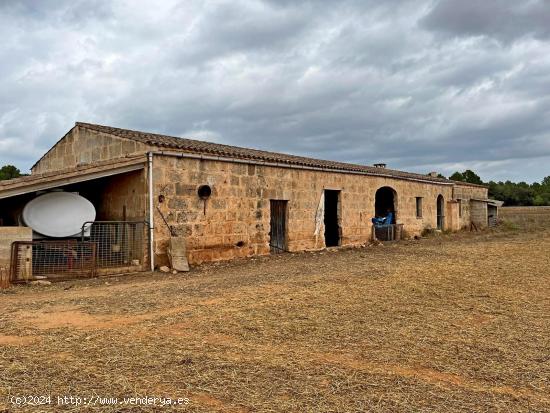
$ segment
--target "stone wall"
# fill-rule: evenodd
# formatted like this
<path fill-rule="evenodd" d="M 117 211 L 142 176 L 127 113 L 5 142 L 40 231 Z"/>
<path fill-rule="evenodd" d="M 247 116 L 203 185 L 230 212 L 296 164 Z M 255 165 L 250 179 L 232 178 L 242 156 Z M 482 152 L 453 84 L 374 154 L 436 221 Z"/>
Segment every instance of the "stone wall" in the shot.
<path fill-rule="evenodd" d="M 384 186 L 391 186 L 397 193 L 397 222 L 403 224 L 407 236 L 420 234 L 423 228 L 436 228 L 436 199 L 440 193 L 447 202 L 452 199 L 452 186 L 417 182 L 390 178 L 250 165 L 217 161 L 198 160 L 163 156 L 154 156 L 155 207 L 161 194 L 164 202 L 158 204 L 168 223 L 178 235 L 186 237 L 189 260 L 193 263 L 269 253 L 270 199 L 288 200 L 288 249 L 292 251 L 320 249 L 324 247 L 324 228 L 315 236 L 315 216 L 323 189 L 336 189 L 341 191 L 340 200 L 342 245 L 357 245 L 368 241 L 371 236 L 371 219 L 374 215 L 375 194 L 377 189 Z M 159 214 L 155 210 L 155 250 L 160 264 L 166 262 L 166 250 L 169 233 Z M 212 196 L 206 201 L 201 200 L 197 194 L 198 187 L 205 184 L 212 187 Z M 423 197 L 423 213 L 421 218 L 416 217 L 416 197 Z"/>
<path fill-rule="evenodd" d="M 115 136 L 90 130 L 79 126 L 75 126 L 55 145 L 43 156 L 31 170 L 33 174 L 37 174 L 70 168 L 85 164 L 113 159 L 139 153 L 145 153 L 147 150 L 147 145 L 127 139 L 120 138 Z"/>
<path fill-rule="evenodd" d="M 166 249 L 169 237 L 169 231 L 156 209 L 157 204 L 175 233 L 186 237 L 190 263 L 264 254 L 269 253 L 270 199 L 288 200 L 287 246 L 290 251 L 313 250 L 325 247 L 323 224 L 315 237 L 315 217 L 323 189 L 340 189 L 339 217 L 342 245 L 357 245 L 365 242 L 371 238 L 371 219 L 374 215 L 375 193 L 380 187 L 389 186 L 397 192 L 396 222 L 404 224 L 405 236 L 419 235 L 424 228 L 436 228 L 437 196 L 443 195 L 445 203 L 445 230 L 469 227 L 472 214 L 472 198 L 487 199 L 487 189 L 458 184 L 454 186 L 392 178 L 263 166 L 239 163 L 181 158 L 157 155 L 155 159 L 154 173 L 155 193 L 155 250 L 158 256 L 158 263 L 166 262 Z M 87 163 L 109 160 L 157 149 L 141 143 L 90 130 L 80 126 L 72 129 L 33 168 L 33 174 L 64 169 Z M 127 219 L 143 219 L 147 217 L 147 173 L 144 171 L 112 179 L 99 191 L 98 218 L 115 220 L 122 219 L 125 205 Z M 198 186 L 208 184 L 213 188 L 212 196 L 205 202 L 197 196 Z M 422 217 L 416 217 L 416 197 L 422 198 Z M 461 199 L 460 207 L 452 203 L 453 199 Z M 158 202 L 161 194 L 165 202 Z M 484 211 L 475 211 L 480 217 Z"/>
<path fill-rule="evenodd" d="M 460 231 L 462 223 L 461 222 L 462 219 L 459 212 L 460 204 L 457 200 L 451 200 L 447 202 L 446 221 L 446 230 L 451 231 Z"/>
<path fill-rule="evenodd" d="M 146 171 L 146 169 L 112 176 L 104 179 L 105 183 L 100 190 L 101 194 L 98 198 L 97 205 L 97 220 L 121 220 L 125 219 L 129 221 L 144 220 L 147 218 L 148 193 Z"/>

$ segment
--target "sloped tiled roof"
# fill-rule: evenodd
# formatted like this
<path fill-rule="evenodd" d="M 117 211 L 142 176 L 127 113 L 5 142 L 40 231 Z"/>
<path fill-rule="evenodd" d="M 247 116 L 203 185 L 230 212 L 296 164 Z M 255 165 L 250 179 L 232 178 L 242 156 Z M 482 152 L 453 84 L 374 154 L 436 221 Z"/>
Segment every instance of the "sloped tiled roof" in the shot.
<path fill-rule="evenodd" d="M 453 184 L 454 182 L 447 179 L 389 169 L 363 165 L 316 159 L 286 154 L 239 147 L 171 136 L 87 123 L 77 122 L 75 126 L 103 133 L 110 134 L 115 136 L 140 142 L 161 149 L 169 149 L 189 153 L 257 161 L 337 170 L 363 173 L 371 175 L 392 177 L 404 179 L 419 180 L 443 184 Z"/>

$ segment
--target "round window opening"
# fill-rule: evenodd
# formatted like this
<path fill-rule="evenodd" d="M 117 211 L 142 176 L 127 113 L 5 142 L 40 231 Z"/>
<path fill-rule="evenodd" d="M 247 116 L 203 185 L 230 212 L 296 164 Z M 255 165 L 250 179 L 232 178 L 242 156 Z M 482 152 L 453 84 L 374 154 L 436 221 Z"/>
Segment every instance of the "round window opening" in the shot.
<path fill-rule="evenodd" d="M 202 199 L 206 199 L 210 197 L 212 192 L 212 190 L 210 186 L 208 185 L 201 185 L 198 189 L 198 196 Z"/>

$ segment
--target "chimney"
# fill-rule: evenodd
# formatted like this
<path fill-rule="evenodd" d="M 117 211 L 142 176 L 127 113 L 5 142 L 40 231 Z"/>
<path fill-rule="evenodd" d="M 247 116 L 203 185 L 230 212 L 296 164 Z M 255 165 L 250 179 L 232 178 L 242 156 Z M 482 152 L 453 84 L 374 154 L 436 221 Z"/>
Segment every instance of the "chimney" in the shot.
<path fill-rule="evenodd" d="M 376 168 L 386 168 L 387 164 L 386 166 L 386 163 L 375 163 L 373 166 Z"/>
<path fill-rule="evenodd" d="M 432 171 L 434 172 L 430 172 L 429 171 L 428 176 L 432 177 L 436 177 L 436 179 L 439 175 L 439 173 L 437 172 Z"/>

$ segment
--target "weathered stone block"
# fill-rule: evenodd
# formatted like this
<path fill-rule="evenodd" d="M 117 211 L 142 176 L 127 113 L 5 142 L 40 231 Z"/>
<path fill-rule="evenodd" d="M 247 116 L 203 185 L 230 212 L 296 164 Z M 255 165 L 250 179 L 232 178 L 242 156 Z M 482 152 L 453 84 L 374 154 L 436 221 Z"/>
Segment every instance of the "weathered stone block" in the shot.
<path fill-rule="evenodd" d="M 196 193 L 197 189 L 197 185 L 191 184 L 186 184 L 179 182 L 177 182 L 175 187 L 176 189 L 176 195 L 185 196 L 190 196 Z"/>

